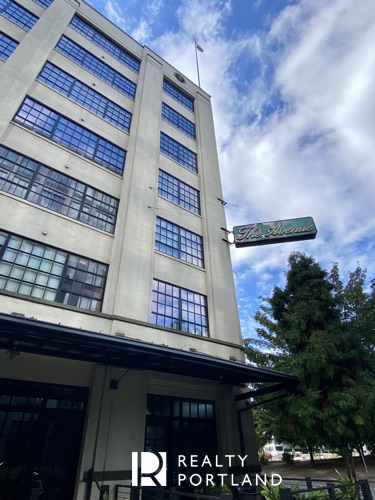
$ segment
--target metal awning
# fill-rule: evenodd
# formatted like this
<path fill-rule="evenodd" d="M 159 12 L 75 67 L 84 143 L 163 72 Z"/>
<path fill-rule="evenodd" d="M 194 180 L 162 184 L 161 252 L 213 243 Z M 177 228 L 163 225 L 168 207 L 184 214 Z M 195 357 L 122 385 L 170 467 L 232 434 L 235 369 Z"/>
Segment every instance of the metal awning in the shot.
<path fill-rule="evenodd" d="M 148 370 L 237 384 L 244 384 L 261 382 L 295 384 L 297 379 L 292 376 L 278 372 L 263 369 L 239 362 L 199 353 L 146 342 L 130 338 L 118 337 L 41 321 L 9 314 L 0 314 L 0 349 L 7 351 L 15 351 L 89 362 L 117 367 L 139 370 Z"/>

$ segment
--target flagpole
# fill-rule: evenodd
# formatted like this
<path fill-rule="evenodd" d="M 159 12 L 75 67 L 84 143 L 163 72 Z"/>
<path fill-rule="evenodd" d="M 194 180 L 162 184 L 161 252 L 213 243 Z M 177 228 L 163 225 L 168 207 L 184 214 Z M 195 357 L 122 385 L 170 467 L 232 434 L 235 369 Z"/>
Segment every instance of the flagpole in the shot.
<path fill-rule="evenodd" d="M 197 69 L 198 83 L 199 88 L 200 86 L 200 80 L 199 67 L 198 62 L 197 47 L 197 43 L 195 40 L 195 48 L 196 64 Z"/>

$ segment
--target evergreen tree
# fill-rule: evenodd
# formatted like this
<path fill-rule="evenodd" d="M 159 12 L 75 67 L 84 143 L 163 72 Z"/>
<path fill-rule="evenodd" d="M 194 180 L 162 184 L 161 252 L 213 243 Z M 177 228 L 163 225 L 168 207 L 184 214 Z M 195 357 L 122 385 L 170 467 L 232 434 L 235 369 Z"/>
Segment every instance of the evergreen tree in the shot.
<path fill-rule="evenodd" d="M 267 410 L 274 418 L 276 436 L 292 444 L 306 444 L 310 447 L 323 445 L 337 450 L 345 458 L 349 477 L 355 476 L 352 458 L 352 450 L 373 439 L 373 429 L 375 401 L 374 354 L 370 346 L 374 343 L 373 328 L 375 292 L 368 296 L 364 291 L 366 273 L 358 266 L 350 275 L 346 286 L 340 281 L 337 263 L 329 274 L 311 257 L 301 253 L 292 253 L 289 258 L 289 266 L 284 289 L 275 286 L 272 297 L 264 299 L 261 307 L 255 317 L 260 326 L 257 330 L 258 344 L 248 340 L 244 343 L 249 361 L 254 360 L 261 366 L 277 369 L 295 375 L 299 381 L 297 394 L 291 394 L 276 403 L 267 406 Z"/>

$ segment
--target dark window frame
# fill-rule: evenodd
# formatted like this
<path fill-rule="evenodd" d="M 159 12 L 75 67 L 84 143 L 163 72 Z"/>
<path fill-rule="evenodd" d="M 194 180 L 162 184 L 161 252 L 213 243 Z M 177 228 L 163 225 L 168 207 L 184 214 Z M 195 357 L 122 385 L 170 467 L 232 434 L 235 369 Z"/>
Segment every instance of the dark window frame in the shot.
<path fill-rule="evenodd" d="M 115 70 L 85 49 L 64 35 L 60 39 L 55 48 L 58 51 L 108 84 L 134 101 L 136 90 L 136 84 L 117 71 Z"/>
<path fill-rule="evenodd" d="M 160 169 L 158 176 L 158 195 L 173 202 L 195 214 L 200 215 L 201 211 L 200 206 L 200 195 L 199 191 L 168 173 Z"/>
<path fill-rule="evenodd" d="M 10 292 L 92 311 L 101 311 L 103 302 L 108 271 L 108 265 L 58 248 L 5 231 L 0 231 L 0 289 Z"/>
<path fill-rule="evenodd" d="M 190 97 L 184 92 L 176 86 L 167 80 L 165 78 L 163 81 L 163 91 L 168 95 L 188 109 L 194 113 L 194 98 Z"/>
<path fill-rule="evenodd" d="M 162 101 L 162 108 L 161 115 L 163 119 L 191 138 L 195 140 L 196 138 L 196 133 L 195 124 L 191 121 L 178 112 L 168 105 Z"/>
<path fill-rule="evenodd" d="M 42 6 L 42 7 L 47 9 L 53 2 L 53 0 L 32 0 L 36 3 Z"/>
<path fill-rule="evenodd" d="M 117 104 L 79 80 L 55 65 L 47 61 L 36 79 L 41 82 L 69 98 L 75 102 L 109 122 L 129 134 L 130 129 L 132 114 Z"/>
<path fill-rule="evenodd" d="M 0 145 L 0 190 L 28 201 L 32 203 L 109 233 L 114 233 L 119 200 L 101 191 L 21 154 L 4 146 Z M 60 198 L 60 203 L 55 200 L 56 196 Z"/>
<path fill-rule="evenodd" d="M 36 466 L 43 488 L 43 500 L 56 500 L 56 491 L 59 498 L 73 498 L 78 464 L 90 389 L 85 387 L 20 380 L 0 378 L 0 439 L 2 451 L 2 465 L 1 498 L 28 499 L 32 496 L 31 490 Z"/>
<path fill-rule="evenodd" d="M 140 61 L 135 57 L 107 36 L 85 20 L 80 17 L 75 15 L 69 25 L 80 34 L 94 43 L 131 70 L 138 74 L 140 67 Z"/>
<path fill-rule="evenodd" d="M 17 47 L 19 44 L 19 42 L 8 35 L 2 32 L 0 32 L 0 59 L 4 61 L 6 61 L 11 55 Z"/>
<path fill-rule="evenodd" d="M 163 253 L 176 258 L 192 265 L 202 268 L 204 268 L 204 261 L 203 240 L 202 236 L 192 232 L 160 217 L 156 217 L 155 249 Z"/>
<path fill-rule="evenodd" d="M 31 29 L 39 19 L 36 15 L 31 12 L 12 0 L 0 0 L 0 15 L 2 15 L 19 26 L 27 31 L 31 30 Z"/>
<path fill-rule="evenodd" d="M 147 394 L 146 413 L 145 451 L 158 452 L 166 452 L 168 461 L 167 474 L 167 483 L 176 487 L 178 483 L 177 455 L 183 450 L 185 456 L 198 455 L 200 465 L 206 456 L 210 457 L 211 463 L 215 463 L 215 458 L 218 453 L 218 447 L 216 413 L 215 401 L 211 400 L 154 394 Z M 188 476 L 197 473 L 203 474 L 208 473 L 214 474 L 220 471 L 215 467 L 192 467 L 188 463 L 184 471 Z"/>
<path fill-rule="evenodd" d="M 197 156 L 194 152 L 187 148 L 177 141 L 161 131 L 160 136 L 160 151 L 167 156 L 181 165 L 187 168 L 193 172 L 198 174 Z"/>
<path fill-rule="evenodd" d="M 69 119 L 29 97 L 26 97 L 20 107 L 13 119 L 13 121 L 63 146 L 109 170 L 121 175 L 123 171 L 126 157 L 126 151 L 114 144 L 84 127 Z"/>
<path fill-rule="evenodd" d="M 154 278 L 153 283 L 151 322 L 153 324 L 180 331 L 202 336 L 209 336 L 207 297 L 201 294 Z"/>

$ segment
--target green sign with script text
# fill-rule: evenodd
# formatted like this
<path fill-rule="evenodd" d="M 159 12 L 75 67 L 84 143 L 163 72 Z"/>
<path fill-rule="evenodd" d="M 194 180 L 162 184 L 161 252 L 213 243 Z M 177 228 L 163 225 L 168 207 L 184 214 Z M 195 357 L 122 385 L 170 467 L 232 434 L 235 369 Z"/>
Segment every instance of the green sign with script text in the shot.
<path fill-rule="evenodd" d="M 300 218 L 251 224 L 233 227 L 234 239 L 234 243 L 236 247 L 243 247 L 294 241 L 313 239 L 316 237 L 317 231 L 314 221 L 312 217 L 304 217 Z"/>

